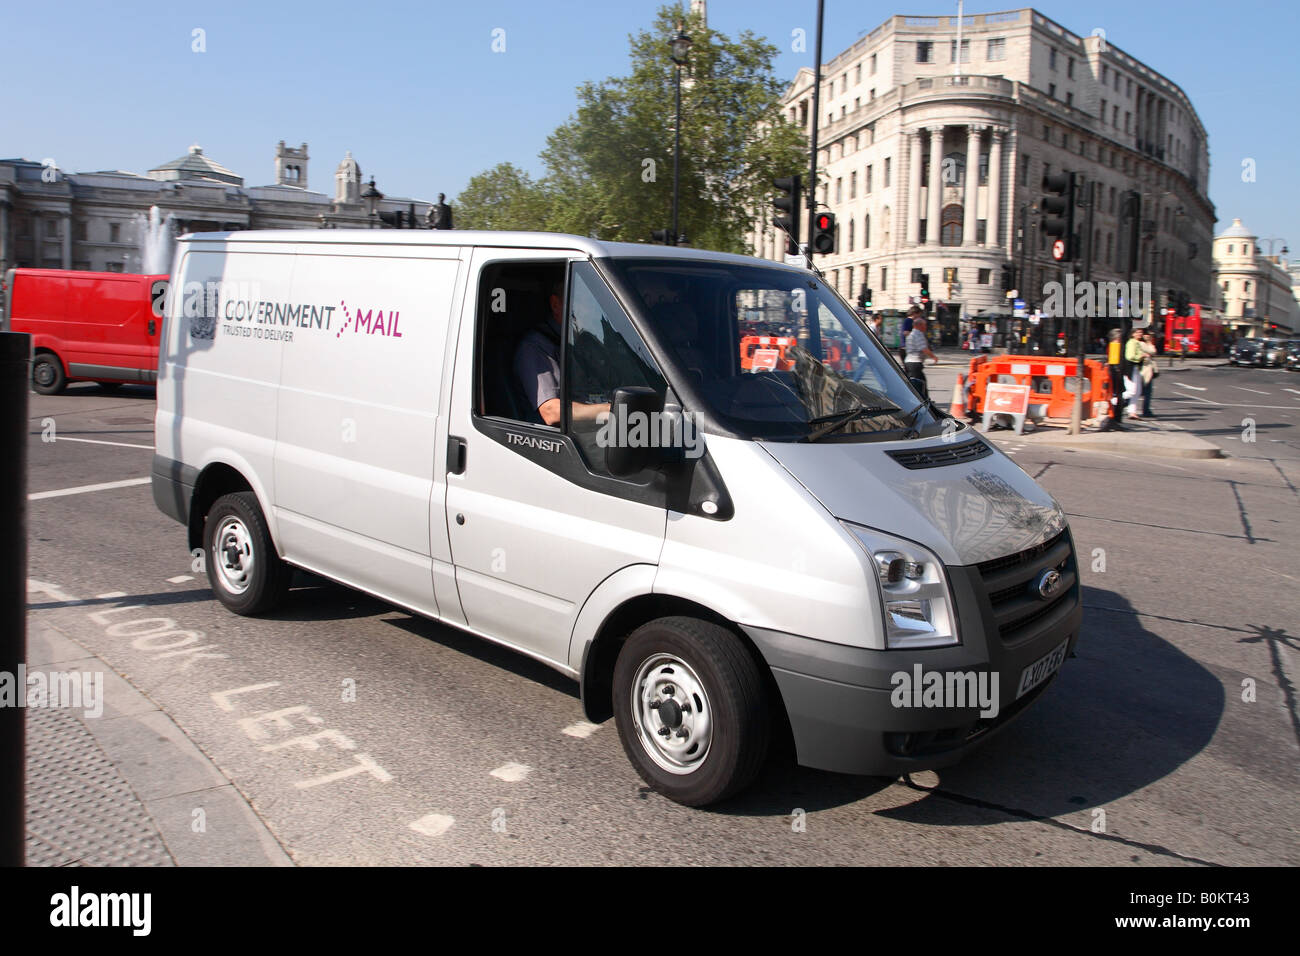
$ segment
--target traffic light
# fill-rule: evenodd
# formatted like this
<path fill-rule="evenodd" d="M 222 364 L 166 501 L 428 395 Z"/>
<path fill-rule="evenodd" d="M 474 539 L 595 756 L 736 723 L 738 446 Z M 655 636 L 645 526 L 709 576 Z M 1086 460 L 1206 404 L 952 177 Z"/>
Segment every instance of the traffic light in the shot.
<path fill-rule="evenodd" d="M 931 300 L 929 288 L 929 275 L 923 272 L 920 277 L 920 296 L 922 308 L 928 315 Z"/>
<path fill-rule="evenodd" d="M 823 212 L 814 216 L 813 229 L 810 239 L 810 248 L 813 253 L 820 254 L 828 254 L 835 251 L 836 239 L 836 221 L 833 213 Z"/>
<path fill-rule="evenodd" d="M 659 244 L 670 245 L 670 231 L 667 229 L 652 230 L 652 241 Z"/>
<path fill-rule="evenodd" d="M 785 234 L 787 239 L 787 254 L 794 255 L 799 254 L 801 187 L 801 177 L 795 176 L 775 179 L 774 184 L 779 192 L 772 204 L 779 213 L 773 219 L 773 224 Z"/>
<path fill-rule="evenodd" d="M 1043 227 L 1045 235 L 1053 238 L 1052 255 L 1055 260 L 1074 261 L 1076 191 L 1078 187 L 1078 175 L 1074 173 L 1060 173 L 1043 176 L 1042 187 L 1047 193 L 1040 204 L 1045 217 Z"/>
<path fill-rule="evenodd" d="M 1016 289 L 1015 266 L 1008 264 L 1004 264 L 1001 269 L 1002 283 L 1002 292 L 1009 293 Z"/>
<path fill-rule="evenodd" d="M 858 300 L 859 307 L 863 309 L 868 309 L 872 308 L 873 298 L 873 290 L 864 284 L 861 288 Z"/>

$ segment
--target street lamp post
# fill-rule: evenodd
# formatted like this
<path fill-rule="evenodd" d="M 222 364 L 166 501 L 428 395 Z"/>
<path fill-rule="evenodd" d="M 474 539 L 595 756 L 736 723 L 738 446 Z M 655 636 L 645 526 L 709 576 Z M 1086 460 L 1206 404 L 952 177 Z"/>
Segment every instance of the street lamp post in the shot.
<path fill-rule="evenodd" d="M 692 39 L 682 31 L 682 22 L 678 21 L 676 34 L 669 40 L 670 56 L 675 66 L 675 137 L 674 152 L 671 241 L 674 246 L 679 245 L 679 181 L 681 106 L 681 76 L 682 68 L 686 63 Z"/>
<path fill-rule="evenodd" d="M 370 228 L 375 228 L 377 219 L 376 214 L 376 210 L 378 201 L 383 199 L 383 194 L 377 190 L 373 174 L 366 187 L 361 194 L 361 198 L 365 203 L 368 217 L 370 221 Z"/>

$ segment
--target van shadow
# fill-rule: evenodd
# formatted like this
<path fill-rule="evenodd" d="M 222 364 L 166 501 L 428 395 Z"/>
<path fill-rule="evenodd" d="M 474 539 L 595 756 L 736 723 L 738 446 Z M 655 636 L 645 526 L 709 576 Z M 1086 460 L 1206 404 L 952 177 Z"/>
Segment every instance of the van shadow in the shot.
<path fill-rule="evenodd" d="M 116 398 L 153 401 L 156 397 L 156 387 L 151 384 L 134 384 L 124 383 L 115 388 L 105 388 L 93 382 L 76 382 L 68 384 L 63 394 L 69 396 L 92 397 L 102 397 L 109 396 Z"/>
<path fill-rule="evenodd" d="M 1171 774 L 1210 744 L 1227 701 L 1221 680 L 1169 642 L 1145 629 L 1128 600 L 1113 592 L 1085 586 L 1082 597 L 1087 607 L 1077 648 L 1041 699 L 1010 725 L 955 766 L 938 771 L 939 784 L 931 790 L 929 774 L 915 801 L 877 813 L 900 821 L 941 826 L 986 825 L 1080 813 L 1127 796 Z M 771 760 L 757 785 L 717 811 L 745 815 L 789 814 L 792 807 L 826 808 L 861 799 L 889 786 L 892 781 L 879 778 L 857 778 L 794 767 Z"/>

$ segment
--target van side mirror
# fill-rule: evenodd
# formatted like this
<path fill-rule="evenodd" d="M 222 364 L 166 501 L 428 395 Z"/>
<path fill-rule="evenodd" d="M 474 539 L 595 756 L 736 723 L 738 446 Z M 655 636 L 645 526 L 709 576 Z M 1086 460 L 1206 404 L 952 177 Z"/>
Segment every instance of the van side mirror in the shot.
<path fill-rule="evenodd" d="M 610 410 L 610 418 L 605 427 L 609 439 L 606 448 L 606 467 L 613 477 L 628 477 L 641 471 L 651 462 L 653 453 L 658 451 L 657 442 L 652 444 L 651 436 L 657 433 L 659 416 L 664 406 L 664 395 L 647 386 L 618 387 L 614 392 Z"/>

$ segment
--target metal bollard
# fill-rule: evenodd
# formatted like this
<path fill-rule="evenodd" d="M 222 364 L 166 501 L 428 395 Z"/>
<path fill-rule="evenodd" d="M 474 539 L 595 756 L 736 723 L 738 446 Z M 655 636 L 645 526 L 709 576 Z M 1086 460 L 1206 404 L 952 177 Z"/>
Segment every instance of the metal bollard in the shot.
<path fill-rule="evenodd" d="M 31 340 L 27 333 L 0 332 L 0 673 L 8 673 L 10 681 L 16 681 L 20 665 L 26 661 L 26 579 L 27 549 L 26 507 L 28 424 L 28 393 L 30 372 Z M 25 859 L 25 711 L 26 687 L 14 687 L 14 706 L 0 706 L 0 866 L 23 866 Z"/>

